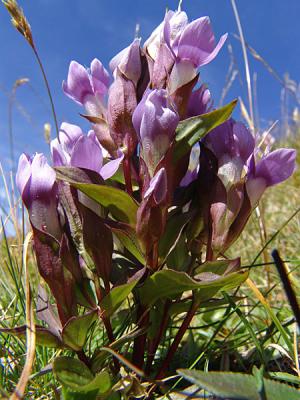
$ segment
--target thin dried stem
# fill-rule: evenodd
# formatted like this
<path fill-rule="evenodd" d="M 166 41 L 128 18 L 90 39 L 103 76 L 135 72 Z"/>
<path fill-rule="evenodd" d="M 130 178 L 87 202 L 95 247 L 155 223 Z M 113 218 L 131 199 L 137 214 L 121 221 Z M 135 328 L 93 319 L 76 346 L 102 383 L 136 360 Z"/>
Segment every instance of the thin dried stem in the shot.
<path fill-rule="evenodd" d="M 43 65 L 39 56 L 36 46 L 34 42 L 30 25 L 26 18 L 22 9 L 15 0 L 2 0 L 3 4 L 7 9 L 11 16 L 11 21 L 13 25 L 22 35 L 30 45 L 35 55 L 43 76 L 51 106 L 53 116 L 55 124 L 57 135 L 58 137 L 59 132 L 57 119 L 53 100 L 50 88 Z"/>

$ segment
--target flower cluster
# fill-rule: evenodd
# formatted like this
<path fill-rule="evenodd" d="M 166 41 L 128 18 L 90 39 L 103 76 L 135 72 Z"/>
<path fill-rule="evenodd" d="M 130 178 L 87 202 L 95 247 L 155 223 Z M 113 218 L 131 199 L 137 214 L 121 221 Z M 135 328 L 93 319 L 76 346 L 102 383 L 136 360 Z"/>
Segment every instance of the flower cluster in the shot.
<path fill-rule="evenodd" d="M 84 109 L 82 116 L 90 122 L 91 129 L 86 136 L 79 127 L 65 122 L 61 125 L 59 136 L 51 142 L 52 169 L 42 154 L 37 154 L 32 157 L 23 154 L 20 158 L 17 176 L 17 184 L 28 212 L 34 234 L 35 248 L 40 272 L 54 294 L 62 326 L 78 314 L 78 304 L 95 311 L 98 307 L 110 340 L 113 336 L 109 321 L 110 314 L 101 310 L 103 297 L 111 294 L 113 289 L 134 279 L 145 288 L 144 299 L 136 293 L 134 298 L 142 311 L 135 321 L 138 325 L 146 321 L 145 306 L 167 296 L 179 302 L 184 290 L 194 289 L 203 281 L 196 266 L 219 260 L 240 234 L 266 188 L 286 180 L 295 169 L 295 151 L 291 149 L 280 149 L 261 155 L 252 134 L 246 126 L 229 118 L 235 103 L 218 110 L 214 109 L 210 91 L 200 78 L 201 67 L 213 61 L 227 39 L 225 34 L 216 43 L 209 18 L 204 16 L 189 23 L 186 13 L 181 11 L 167 11 L 164 20 L 141 46 L 141 39 L 136 39 L 111 60 L 109 73 L 98 59 L 94 59 L 88 69 L 73 60 L 70 65 L 67 78 L 63 83 L 63 92 Z M 164 293 L 164 284 L 155 286 L 164 272 L 170 274 L 170 283 L 177 272 L 189 280 L 190 286 Z M 155 342 L 144 338 L 136 341 L 131 359 L 137 366 L 142 367 L 146 340 L 155 355 Z M 234 273 L 229 267 L 223 274 Z M 155 301 L 146 294 L 152 291 Z M 147 365 L 151 369 L 151 355 Z M 175 256 L 180 251 L 180 262 Z M 92 289 L 86 282 L 93 282 Z"/>

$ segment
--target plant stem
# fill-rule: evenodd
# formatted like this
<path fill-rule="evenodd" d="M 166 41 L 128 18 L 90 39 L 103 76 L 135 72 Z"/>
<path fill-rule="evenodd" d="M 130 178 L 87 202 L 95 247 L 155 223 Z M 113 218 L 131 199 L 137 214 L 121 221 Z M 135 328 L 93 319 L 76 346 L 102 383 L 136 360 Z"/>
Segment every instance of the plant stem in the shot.
<path fill-rule="evenodd" d="M 139 368 L 142 369 L 143 367 L 144 361 L 144 357 L 145 349 L 146 345 L 147 333 L 145 333 L 139 336 L 134 340 L 133 355 L 132 359 L 134 364 Z M 140 304 L 138 307 L 137 313 L 138 319 L 138 324 L 140 328 L 146 327 L 149 321 L 149 313 L 145 308 L 145 307 Z"/>
<path fill-rule="evenodd" d="M 50 88 L 46 75 L 42 62 L 37 51 L 35 47 L 32 47 L 33 51 L 35 55 L 41 70 L 44 80 L 47 90 L 48 95 L 51 105 L 52 112 L 54 120 L 56 131 L 57 137 L 59 137 L 59 129 L 54 104 Z"/>
<path fill-rule="evenodd" d="M 123 169 L 124 177 L 125 181 L 126 189 L 129 195 L 133 195 L 132 185 L 131 172 L 131 162 L 130 158 L 126 155 L 123 162 Z"/>
<path fill-rule="evenodd" d="M 149 343 L 148 352 L 148 356 L 145 371 L 146 375 L 149 375 L 152 364 L 157 350 L 163 335 L 166 329 L 169 320 L 168 315 L 169 310 L 171 305 L 171 301 L 167 300 L 165 304 L 162 318 L 159 330 L 157 336 Z"/>
<path fill-rule="evenodd" d="M 82 361 L 89 369 L 90 365 L 90 361 L 86 355 L 83 350 L 77 352 L 77 355 L 80 361 Z"/>
<path fill-rule="evenodd" d="M 166 357 L 156 377 L 156 380 L 160 380 L 160 379 L 164 378 L 165 375 L 168 367 L 185 333 L 189 326 L 191 321 L 195 314 L 198 308 L 199 304 L 199 302 L 194 299 L 190 308 L 180 328 L 177 333 L 171 346 L 169 349 Z"/>

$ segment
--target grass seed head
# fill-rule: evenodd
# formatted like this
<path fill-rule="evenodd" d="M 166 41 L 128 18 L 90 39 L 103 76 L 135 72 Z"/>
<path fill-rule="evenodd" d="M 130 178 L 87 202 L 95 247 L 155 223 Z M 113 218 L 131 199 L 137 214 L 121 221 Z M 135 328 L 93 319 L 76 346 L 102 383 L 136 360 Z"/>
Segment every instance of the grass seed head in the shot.
<path fill-rule="evenodd" d="M 7 9 L 11 16 L 11 21 L 14 26 L 25 38 L 32 48 L 35 48 L 30 25 L 27 20 L 22 9 L 15 0 L 2 0 L 2 1 L 4 5 Z"/>

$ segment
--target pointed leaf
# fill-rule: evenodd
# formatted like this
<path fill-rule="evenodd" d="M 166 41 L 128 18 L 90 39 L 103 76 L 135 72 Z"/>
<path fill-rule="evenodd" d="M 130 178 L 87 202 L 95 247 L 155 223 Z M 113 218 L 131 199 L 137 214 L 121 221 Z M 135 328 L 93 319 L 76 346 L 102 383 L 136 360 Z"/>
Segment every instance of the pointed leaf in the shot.
<path fill-rule="evenodd" d="M 78 317 L 74 317 L 70 318 L 63 328 L 62 333 L 62 337 L 64 344 L 65 344 L 74 350 L 77 351 L 81 350 L 85 343 L 88 331 L 91 325 L 94 321 L 96 319 L 97 315 L 96 311 L 92 311 L 88 313 Z"/>
<path fill-rule="evenodd" d="M 110 220 L 105 222 L 110 228 L 113 233 L 120 241 L 125 248 L 143 265 L 145 264 L 145 258 L 141 249 L 138 241 L 136 235 L 136 231 L 131 226 L 127 224 Z"/>
<path fill-rule="evenodd" d="M 70 357 L 63 356 L 55 359 L 53 365 L 53 370 L 56 377 L 69 394 L 68 398 L 79 398 L 85 399 L 86 398 L 93 399 L 100 395 L 109 391 L 111 387 L 111 382 L 109 374 L 105 370 L 94 377 L 92 373 L 85 364 L 77 359 Z M 82 393 L 89 396 L 85 397 L 75 396 L 71 397 L 71 392 Z"/>
<path fill-rule="evenodd" d="M 222 276 L 214 277 L 214 279 L 208 280 L 197 281 L 193 279 L 187 274 L 183 272 L 180 272 L 169 269 L 164 269 L 149 276 L 143 285 L 139 290 L 141 300 L 146 306 L 155 303 L 158 299 L 172 297 L 180 295 L 185 291 L 192 290 L 197 290 L 197 294 L 199 291 L 200 298 L 206 299 L 216 294 L 220 289 L 225 291 L 237 287 L 247 278 L 248 274 L 247 272 L 237 272 Z"/>
<path fill-rule="evenodd" d="M 208 133 L 213 129 L 218 126 L 224 122 L 229 118 L 233 111 L 237 103 L 237 100 L 235 100 L 230 103 L 212 112 L 189 118 L 180 122 L 177 127 L 176 132 L 174 151 L 174 161 L 176 162 L 187 153 L 189 152 L 194 145 Z"/>
<path fill-rule="evenodd" d="M 108 317 L 112 315 L 123 302 L 132 291 L 137 284 L 139 280 L 144 273 L 144 269 L 134 275 L 133 279 L 126 283 L 122 285 L 114 287 L 103 299 L 100 304 L 101 310 L 105 312 Z"/>
<path fill-rule="evenodd" d="M 124 191 L 113 187 L 101 185 L 91 184 L 72 183 L 72 185 L 84 193 L 89 197 L 104 207 L 108 208 L 112 215 L 118 220 L 129 224 L 135 227 L 136 221 L 136 216 L 138 205 L 135 200 Z"/>
<path fill-rule="evenodd" d="M 39 345 L 51 348 L 59 348 L 63 347 L 62 343 L 59 337 L 55 335 L 55 334 L 45 327 L 36 325 L 36 343 Z M 10 334 L 16 337 L 26 340 L 26 325 L 21 326 L 13 328 L 2 328 L 1 327 L 0 332 Z"/>
<path fill-rule="evenodd" d="M 190 220 L 192 216 L 190 213 L 185 213 L 183 214 L 175 214 L 168 219 L 164 233 L 162 237 L 159 242 L 159 256 L 161 260 L 160 262 L 163 263 L 166 258 L 170 253 L 176 245 L 180 235 L 182 231 L 186 225 Z"/>
<path fill-rule="evenodd" d="M 178 372 L 183 378 L 215 395 L 225 399 L 226 398 L 242 400 L 260 400 L 261 398 L 256 383 L 256 379 L 254 376 L 240 373 L 216 372 L 207 372 L 192 370 L 178 370 Z M 284 384 L 263 378 L 264 386 L 267 399 L 278 400 L 286 399 L 293 400 L 299 399 L 300 392 L 296 389 Z"/>

